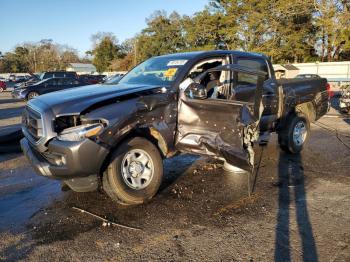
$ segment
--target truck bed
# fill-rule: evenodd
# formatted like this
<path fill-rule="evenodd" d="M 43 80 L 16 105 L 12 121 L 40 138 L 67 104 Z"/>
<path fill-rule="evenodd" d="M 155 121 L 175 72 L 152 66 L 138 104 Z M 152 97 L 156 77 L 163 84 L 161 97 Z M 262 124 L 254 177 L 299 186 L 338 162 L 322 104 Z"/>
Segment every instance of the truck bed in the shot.
<path fill-rule="evenodd" d="M 286 108 L 285 112 L 288 111 L 288 107 L 294 107 L 294 106 L 309 102 L 313 103 L 316 111 L 316 120 L 322 116 L 327 112 L 328 108 L 328 98 L 329 100 L 327 89 L 327 79 L 323 78 L 318 78 L 316 79 L 280 79 L 276 81 L 278 85 L 282 86 L 284 97 L 284 105 Z"/>

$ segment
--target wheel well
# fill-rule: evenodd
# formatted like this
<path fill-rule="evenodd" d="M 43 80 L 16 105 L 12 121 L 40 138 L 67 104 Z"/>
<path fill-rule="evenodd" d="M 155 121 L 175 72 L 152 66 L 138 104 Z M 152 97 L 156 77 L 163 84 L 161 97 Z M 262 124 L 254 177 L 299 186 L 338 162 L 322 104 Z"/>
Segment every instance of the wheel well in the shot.
<path fill-rule="evenodd" d="M 34 91 L 30 91 L 26 94 L 25 98 L 28 102 L 29 96 L 30 93 L 35 93 L 39 95 L 40 95 L 38 92 Z"/>
<path fill-rule="evenodd" d="M 298 114 L 298 113 L 302 113 L 307 119 L 310 123 L 316 120 L 316 111 L 314 103 L 312 101 L 310 102 L 306 102 L 298 105 L 294 107 L 285 115 L 284 116 L 279 123 L 278 128 L 277 126 L 277 131 L 279 131 L 283 130 L 284 126 L 288 123 L 288 119 L 291 119 L 289 118 Z"/>
<path fill-rule="evenodd" d="M 308 118 L 309 122 L 311 122 L 315 121 L 316 117 L 316 112 L 315 107 L 313 102 L 308 102 L 300 104 L 295 107 L 295 112 L 298 113 L 298 112 L 303 114 Z"/>
<path fill-rule="evenodd" d="M 103 173 L 106 169 L 110 161 L 112 155 L 115 149 L 122 143 L 129 139 L 136 137 L 141 137 L 146 139 L 156 146 L 161 154 L 162 158 L 165 158 L 169 151 L 168 148 L 167 144 L 165 140 L 161 134 L 156 129 L 152 127 L 147 127 L 149 128 L 142 128 L 134 129 L 129 132 L 112 147 L 111 148 L 109 153 L 106 157 L 101 167 L 100 171 L 100 175 L 102 178 Z"/>

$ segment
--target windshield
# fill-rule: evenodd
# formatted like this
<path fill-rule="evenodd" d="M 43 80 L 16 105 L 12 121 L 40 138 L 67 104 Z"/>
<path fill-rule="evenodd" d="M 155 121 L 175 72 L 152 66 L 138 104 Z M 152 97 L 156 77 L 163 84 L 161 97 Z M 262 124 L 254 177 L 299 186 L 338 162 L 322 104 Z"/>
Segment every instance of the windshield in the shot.
<path fill-rule="evenodd" d="M 156 57 L 148 60 L 144 62 L 137 66 L 121 79 L 120 79 L 119 83 L 126 84 L 137 84 L 156 85 L 169 86 L 175 79 L 180 69 L 188 60 L 173 58 L 175 57 Z"/>

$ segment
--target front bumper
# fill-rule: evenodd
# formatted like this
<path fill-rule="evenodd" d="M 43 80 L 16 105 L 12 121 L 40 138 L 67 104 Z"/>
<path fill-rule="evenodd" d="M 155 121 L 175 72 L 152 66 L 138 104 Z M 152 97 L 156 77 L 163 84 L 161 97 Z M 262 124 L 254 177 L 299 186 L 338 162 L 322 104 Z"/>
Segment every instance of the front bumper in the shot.
<path fill-rule="evenodd" d="M 54 139 L 48 143 L 48 149 L 45 153 L 41 154 L 31 145 L 27 138 L 23 138 L 20 142 L 22 150 L 37 173 L 40 175 L 56 179 L 68 180 L 68 179 L 91 176 L 99 173 L 103 163 L 109 151 L 109 150 L 88 139 L 79 142 L 61 141 Z"/>

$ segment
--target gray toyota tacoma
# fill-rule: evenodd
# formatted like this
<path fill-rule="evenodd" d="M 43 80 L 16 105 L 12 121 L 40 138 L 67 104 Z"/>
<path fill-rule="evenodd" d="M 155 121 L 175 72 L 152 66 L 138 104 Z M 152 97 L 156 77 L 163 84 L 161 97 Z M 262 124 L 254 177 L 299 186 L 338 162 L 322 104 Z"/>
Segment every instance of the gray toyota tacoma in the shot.
<path fill-rule="evenodd" d="M 280 145 L 282 149 L 291 153 L 299 153 L 309 135 L 309 123 L 316 120 L 325 114 L 329 107 L 329 99 L 326 87 L 327 79 L 312 79 L 276 80 L 272 65 L 265 55 L 235 51 L 209 51 L 172 54 L 149 59 L 134 68 L 116 84 L 104 84 L 75 88 L 43 95 L 29 101 L 23 113 L 22 130 L 25 136 L 21 141 L 21 148 L 38 174 L 62 181 L 75 191 L 82 192 L 96 190 L 100 184 L 107 194 L 116 201 L 124 205 L 140 204 L 152 198 L 158 190 L 163 177 L 163 160 L 182 152 L 208 156 L 222 160 L 228 165 L 251 171 L 254 167 L 259 144 L 266 143 L 271 132 L 277 132 Z"/>

